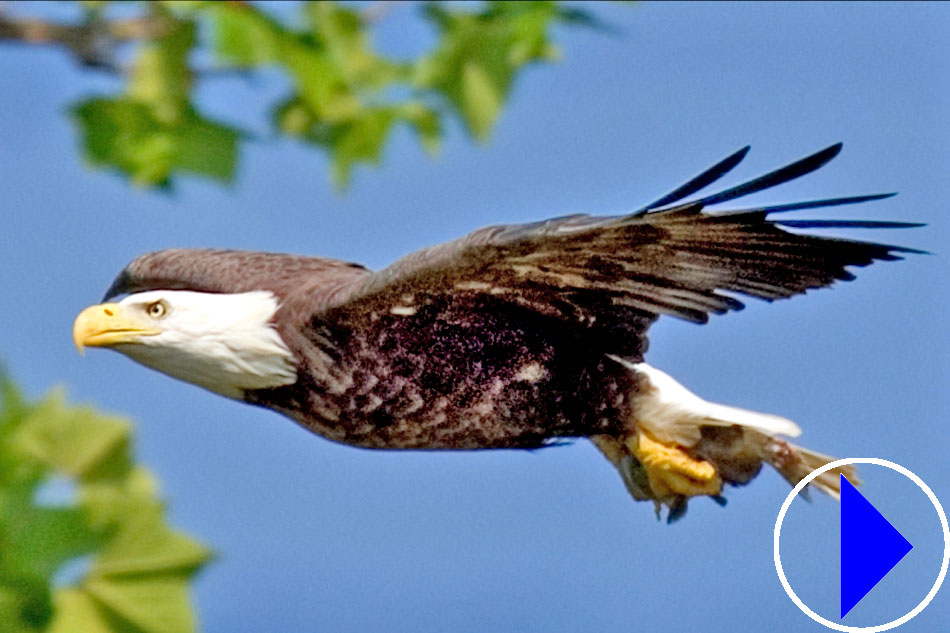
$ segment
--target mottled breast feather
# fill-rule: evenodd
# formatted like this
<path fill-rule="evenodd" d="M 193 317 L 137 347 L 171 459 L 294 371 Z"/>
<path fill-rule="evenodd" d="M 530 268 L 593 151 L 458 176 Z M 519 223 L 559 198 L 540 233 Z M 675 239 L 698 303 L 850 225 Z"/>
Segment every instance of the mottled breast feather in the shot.
<path fill-rule="evenodd" d="M 249 393 L 248 401 L 281 411 L 317 433 L 335 441 L 371 448 L 455 449 L 541 447 L 551 438 L 587 436 L 594 433 L 619 432 L 630 415 L 629 404 L 635 388 L 631 374 L 605 354 L 607 340 L 594 341 L 581 326 L 484 294 L 471 292 L 434 294 L 412 298 L 384 293 L 363 297 L 323 312 L 291 344 L 300 355 L 301 368 L 297 384 Z"/>

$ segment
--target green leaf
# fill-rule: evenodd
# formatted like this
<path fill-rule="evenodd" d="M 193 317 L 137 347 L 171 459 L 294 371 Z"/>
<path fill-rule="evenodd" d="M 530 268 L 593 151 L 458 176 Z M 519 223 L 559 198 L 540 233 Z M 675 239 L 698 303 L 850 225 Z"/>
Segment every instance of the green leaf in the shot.
<path fill-rule="evenodd" d="M 279 26 L 260 12 L 249 6 L 239 5 L 235 3 L 215 3 L 208 11 L 212 26 L 212 48 L 220 60 L 231 66 L 248 68 L 277 62 L 280 58 L 280 44 L 281 30 Z"/>
<path fill-rule="evenodd" d="M 353 165 L 360 162 L 374 164 L 378 163 L 387 137 L 399 112 L 391 107 L 381 107 L 365 111 L 359 118 L 327 128 L 324 132 L 314 134 L 313 140 L 324 145 L 330 150 L 332 158 L 332 170 L 334 182 L 339 188 L 345 187 L 349 181 Z"/>
<path fill-rule="evenodd" d="M 188 595 L 188 581 L 212 556 L 205 547 L 166 524 L 156 482 L 147 470 L 130 462 L 129 422 L 85 407 L 69 407 L 59 391 L 34 404 L 25 402 L 10 382 L 0 377 L 3 399 L 0 409 L 0 464 L 5 466 L 0 484 L 0 632 L 37 633 L 42 630 L 58 633 L 189 633 L 195 630 L 195 619 Z M 38 506 L 36 491 L 53 472 L 70 477 L 78 490 L 73 503 L 62 506 Z M 64 563 L 85 555 L 90 557 L 89 569 L 77 586 L 51 589 L 52 579 Z"/>
<path fill-rule="evenodd" d="M 104 534 L 89 527 L 80 508 L 75 507 L 55 508 L 36 507 L 33 503 L 32 490 L 22 487 L 7 496 L 0 519 L 3 541 L 14 546 L 5 548 L 0 557 L 0 568 L 4 577 L 31 578 L 40 581 L 51 578 L 57 569 L 68 560 L 91 552 L 102 542 Z"/>
<path fill-rule="evenodd" d="M 517 72 L 528 63 L 553 59 L 556 49 L 548 38 L 548 32 L 558 17 L 556 2 L 491 2 L 483 11 L 447 10 L 444 5 L 428 3 L 423 14 L 440 30 L 440 42 L 434 51 L 418 60 L 414 69 L 414 83 L 418 88 L 438 92 L 457 110 L 471 135 L 480 141 L 488 137 L 508 96 Z"/>
<path fill-rule="evenodd" d="M 173 169 L 208 177 L 226 183 L 233 181 L 237 164 L 239 132 L 235 129 L 201 117 L 197 113 L 191 112 L 186 120 L 176 130 Z"/>
<path fill-rule="evenodd" d="M 164 520 L 160 505 L 154 501 L 139 499 L 128 504 L 113 537 L 96 556 L 86 578 L 79 586 L 79 591 L 94 600 L 99 609 L 90 616 L 87 603 L 75 597 L 75 608 L 82 610 L 82 617 L 96 617 L 128 624 L 131 630 L 144 633 L 187 633 L 195 630 L 195 621 L 187 592 L 189 578 L 210 559 L 210 552 L 195 541 L 169 528 Z"/>
<path fill-rule="evenodd" d="M 162 17 L 169 26 L 162 36 L 141 46 L 133 65 L 127 94 L 134 100 L 149 105 L 151 115 L 161 121 L 172 124 L 187 113 L 192 77 L 188 62 L 188 55 L 195 42 L 195 23 L 184 19 L 174 19 L 155 5 L 151 5 L 152 13 Z"/>
<path fill-rule="evenodd" d="M 17 448 L 61 472 L 82 479 L 101 468 L 106 461 L 126 467 L 128 463 L 127 445 L 131 426 L 129 422 L 121 418 L 104 416 L 88 407 L 67 408 L 61 391 L 55 391 L 34 407 L 11 440 Z"/>
<path fill-rule="evenodd" d="M 146 186 L 168 186 L 177 170 L 210 177 L 225 182 L 233 180 L 237 162 L 237 144 L 240 134 L 235 129 L 203 118 L 189 108 L 173 121 L 161 120 L 154 116 L 149 105 L 128 98 L 109 99 L 93 98 L 74 106 L 73 112 L 81 130 L 85 155 L 92 165 L 115 168 L 129 177 L 134 183 Z"/>
<path fill-rule="evenodd" d="M 24 460 L 22 450 L 15 447 L 12 439 L 21 427 L 31 410 L 14 385 L 4 374 L 0 373 L 0 394 L 4 398 L 0 407 L 0 490 L 22 485 L 26 482 L 36 485 L 50 468 L 35 460 Z M 4 497 L 0 496 L 0 502 Z"/>
<path fill-rule="evenodd" d="M 12 429 L 18 426 L 28 409 L 27 405 L 19 391 L 0 366 L 0 396 L 2 396 L 2 407 L 0 407 L 0 438 Z"/>
<path fill-rule="evenodd" d="M 317 124 L 318 119 L 302 100 L 298 97 L 292 97 L 277 105 L 272 112 L 271 116 L 274 127 L 287 135 L 300 137 L 308 135 Z"/>
<path fill-rule="evenodd" d="M 74 588 L 66 588 L 56 592 L 53 602 L 54 606 L 54 616 L 46 633 L 139 633 L 141 629 L 133 626 L 113 616 L 97 602 L 95 598 L 85 591 Z"/>
<path fill-rule="evenodd" d="M 307 142 L 324 148 L 331 156 L 333 180 L 336 186 L 343 189 L 349 182 L 353 166 L 359 163 L 375 164 L 379 162 L 384 147 L 394 123 L 404 120 L 417 127 L 420 134 L 435 137 L 431 144 L 433 148 L 437 147 L 439 128 L 437 115 L 422 104 L 413 102 L 398 106 L 383 106 L 364 109 L 359 116 L 335 124 L 320 124 L 300 99 L 292 98 L 280 105 L 272 114 L 274 125 L 287 133 L 297 135 Z"/>
<path fill-rule="evenodd" d="M 302 101 L 310 108 L 318 118 L 333 122 L 353 116 L 359 111 L 360 103 L 357 97 L 349 92 L 342 80 L 339 70 L 324 53 L 296 39 L 288 34 L 282 41 L 281 52 L 281 60 L 293 78 Z"/>
<path fill-rule="evenodd" d="M 119 527 L 107 545 L 97 554 L 89 573 L 91 578 L 115 577 L 126 575 L 137 576 L 172 573 L 176 574 L 191 573 L 210 560 L 211 554 L 207 549 L 191 539 L 170 529 L 164 520 L 161 506 L 154 502 L 131 504 Z"/>
<path fill-rule="evenodd" d="M 318 118 L 331 122 L 341 121 L 358 113 L 361 107 L 361 100 L 343 76 L 346 71 L 359 72 L 367 61 L 352 41 L 339 43 L 337 47 L 328 47 L 326 41 L 314 39 L 314 34 L 298 33 L 284 27 L 268 16 L 252 7 L 218 3 L 211 11 L 215 35 L 215 51 L 223 62 L 241 67 L 276 64 L 283 68 L 292 78 L 301 99 Z M 313 11 L 331 16 L 335 22 L 341 11 L 331 6 L 329 10 L 317 7 Z M 345 39 L 347 30 L 327 27 L 327 32 Z M 351 55 L 341 54 L 341 49 Z"/>
<path fill-rule="evenodd" d="M 45 628 L 53 614 L 52 600 L 47 586 L 41 582 L 19 579 L 1 578 L 0 583 L 0 633 L 35 633 Z"/>
<path fill-rule="evenodd" d="M 461 103 L 464 116 L 476 138 L 484 139 L 488 136 L 500 111 L 503 97 L 499 92 L 500 86 L 495 84 L 484 69 L 476 61 L 470 61 L 464 64 L 462 75 L 462 96 Z"/>
<path fill-rule="evenodd" d="M 351 90 L 364 95 L 383 88 L 391 82 L 407 78 L 408 65 L 390 61 L 376 54 L 371 47 L 369 32 L 358 11 L 343 6 L 335 2 L 310 2 L 302 5 L 310 23 L 316 46 L 326 50 L 327 56 L 339 70 L 341 77 Z"/>
<path fill-rule="evenodd" d="M 131 179 L 134 183 L 145 186 L 169 185 L 172 162 L 172 143 L 163 125 L 152 115 L 147 105 L 125 98 L 111 99 L 103 98 L 91 98 L 73 107 L 73 114 L 80 127 L 85 157 L 91 164 L 102 167 L 114 167 Z"/>
<path fill-rule="evenodd" d="M 399 116 L 410 124 L 420 139 L 426 151 L 430 154 L 434 154 L 439 151 L 442 132 L 441 118 L 438 112 L 419 102 L 409 102 L 400 107 Z"/>
<path fill-rule="evenodd" d="M 123 477 L 115 479 L 103 478 L 85 482 L 79 487 L 78 494 L 79 501 L 84 510 L 89 525 L 98 528 L 119 524 L 128 516 L 144 505 L 153 503 L 159 494 L 159 486 L 153 475 L 142 466 L 132 466 Z"/>
<path fill-rule="evenodd" d="M 93 579 L 84 584 L 83 591 L 111 615 L 113 620 L 123 621 L 131 625 L 128 630 L 144 633 L 190 633 L 196 630 L 196 622 L 187 593 L 188 575 L 180 573 L 127 578 L 117 581 L 106 579 Z"/>

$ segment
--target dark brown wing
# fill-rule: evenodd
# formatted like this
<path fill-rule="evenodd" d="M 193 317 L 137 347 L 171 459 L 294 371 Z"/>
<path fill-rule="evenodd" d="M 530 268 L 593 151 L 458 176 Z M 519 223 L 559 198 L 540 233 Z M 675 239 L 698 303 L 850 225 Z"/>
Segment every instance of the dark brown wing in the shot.
<path fill-rule="evenodd" d="M 695 201 L 661 208 L 688 196 L 732 168 L 745 155 L 745 148 L 644 209 L 630 215 L 614 217 L 569 216 L 532 224 L 486 227 L 456 241 L 417 251 L 369 277 L 357 297 L 409 297 L 418 302 L 420 294 L 483 293 L 546 314 L 609 330 L 625 321 L 635 320 L 641 327 L 664 313 L 699 323 L 707 321 L 709 314 L 741 309 L 744 304 L 728 292 L 770 300 L 787 297 L 853 277 L 846 266 L 865 266 L 876 260 L 901 259 L 894 253 L 918 251 L 879 244 L 790 233 L 782 225 L 799 228 L 848 226 L 873 227 L 919 226 L 906 223 L 835 221 L 774 221 L 767 218 L 771 213 L 856 203 L 894 195 L 886 194 L 830 199 L 712 214 L 705 211 L 709 206 L 768 188 L 813 171 L 838 154 L 841 145 L 836 145 L 747 183 Z"/>

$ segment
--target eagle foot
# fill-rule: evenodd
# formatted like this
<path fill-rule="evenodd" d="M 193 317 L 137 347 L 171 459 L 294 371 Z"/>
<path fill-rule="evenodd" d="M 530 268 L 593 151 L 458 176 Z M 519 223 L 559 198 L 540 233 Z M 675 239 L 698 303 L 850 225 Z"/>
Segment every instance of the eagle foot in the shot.
<path fill-rule="evenodd" d="M 664 502 L 671 497 L 688 497 L 701 495 L 718 496 L 722 490 L 722 481 L 714 465 L 708 461 L 692 457 L 684 450 L 675 444 L 661 442 L 642 429 L 638 429 L 635 433 L 625 438 L 624 443 L 629 452 L 644 468 L 649 485 L 658 501 Z"/>
<path fill-rule="evenodd" d="M 628 490 L 633 498 L 640 501 L 653 501 L 658 520 L 665 505 L 668 509 L 667 522 L 671 523 L 685 516 L 689 497 L 702 495 L 710 496 L 718 505 L 724 505 L 725 499 L 721 496 L 722 480 L 713 463 L 692 457 L 682 448 L 675 444 L 661 442 L 641 428 L 632 434 L 622 438 L 603 435 L 591 437 L 592 441 L 618 470 Z"/>

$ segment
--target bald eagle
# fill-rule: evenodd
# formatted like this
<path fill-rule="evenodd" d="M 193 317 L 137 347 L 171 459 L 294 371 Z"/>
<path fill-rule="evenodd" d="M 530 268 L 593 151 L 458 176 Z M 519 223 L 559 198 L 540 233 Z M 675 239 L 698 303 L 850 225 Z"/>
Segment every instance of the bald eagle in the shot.
<path fill-rule="evenodd" d="M 788 232 L 784 228 L 921 226 L 900 222 L 770 219 L 774 214 L 878 200 L 894 194 L 843 197 L 712 213 L 710 207 L 795 179 L 821 167 L 841 151 L 840 143 L 744 184 L 683 203 L 743 160 L 747 146 L 663 197 L 634 212 L 612 217 L 573 215 L 527 224 L 485 227 L 454 241 L 419 250 L 378 271 L 329 258 L 227 250 L 166 249 L 137 257 L 114 279 L 102 303 L 81 311 L 73 325 L 76 347 L 108 347 L 158 371 L 223 395 L 274 410 L 329 440 L 372 449 L 535 449 L 573 438 L 590 438 L 616 468 L 634 499 L 653 501 L 657 512 L 665 505 L 671 520 L 683 515 L 688 498 L 705 494 L 721 502 L 723 486 L 749 483 L 766 461 L 793 485 L 832 458 L 789 443 L 801 430 L 788 419 L 704 401 L 645 360 L 648 327 L 662 314 L 704 324 L 709 316 L 743 308 L 739 295 L 773 301 L 854 277 L 845 267 L 899 259 L 914 249 Z M 820 475 L 812 485 L 833 496 L 839 495 L 839 472 L 854 477 L 848 468 Z"/>

